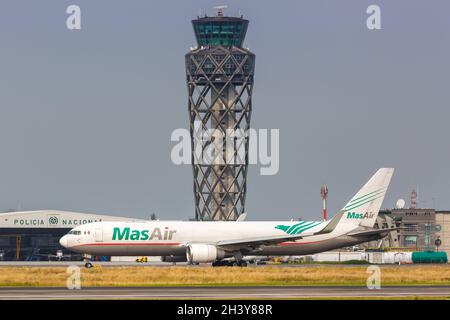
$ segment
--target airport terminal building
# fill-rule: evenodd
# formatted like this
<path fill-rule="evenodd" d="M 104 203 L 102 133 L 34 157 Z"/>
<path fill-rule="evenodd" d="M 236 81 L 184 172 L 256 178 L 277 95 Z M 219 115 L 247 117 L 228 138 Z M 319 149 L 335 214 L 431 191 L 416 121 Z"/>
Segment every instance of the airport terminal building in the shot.
<path fill-rule="evenodd" d="M 375 228 L 398 227 L 402 229 L 393 232 L 383 240 L 383 247 L 390 250 L 415 251 L 443 251 L 450 255 L 450 211 L 437 210 L 429 208 L 397 208 L 389 210 L 387 209 L 380 211 Z M 364 248 L 374 248 L 378 246 L 378 241 L 372 241 L 361 246 Z"/>
<path fill-rule="evenodd" d="M 9 261 L 16 260 L 29 261 L 50 260 L 55 259 L 76 260 L 81 259 L 81 255 L 75 255 L 59 245 L 59 239 L 71 229 L 84 224 L 101 221 L 138 221 L 139 219 L 102 215 L 61 211 L 49 210 L 41 210 L 39 211 L 32 211 L 0 213 L 0 261 Z"/>

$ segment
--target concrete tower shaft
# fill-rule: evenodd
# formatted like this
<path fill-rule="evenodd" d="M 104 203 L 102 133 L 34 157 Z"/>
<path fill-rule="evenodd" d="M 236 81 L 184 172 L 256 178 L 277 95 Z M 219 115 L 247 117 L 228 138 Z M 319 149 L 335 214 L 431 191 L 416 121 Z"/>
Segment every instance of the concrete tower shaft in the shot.
<path fill-rule="evenodd" d="M 250 127 L 255 56 L 248 50 L 241 47 L 247 30 L 248 21 L 240 18 L 218 16 L 216 17 L 204 17 L 193 21 L 198 47 L 192 50 L 185 56 L 188 93 L 188 104 L 192 145 L 192 157 L 194 181 L 195 211 L 196 220 L 236 220 L 245 210 L 246 183 L 248 164 L 248 136 L 245 135 Z"/>

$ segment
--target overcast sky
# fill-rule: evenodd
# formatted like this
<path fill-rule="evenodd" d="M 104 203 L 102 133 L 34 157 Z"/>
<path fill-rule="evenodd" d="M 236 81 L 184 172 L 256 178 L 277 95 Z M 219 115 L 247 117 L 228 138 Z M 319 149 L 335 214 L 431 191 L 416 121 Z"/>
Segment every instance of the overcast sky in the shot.
<path fill-rule="evenodd" d="M 131 1 L 43 0 L 37 1 L 1 0 L 0 10 L 0 210 L 54 209 L 147 218 L 153 211 L 161 219 L 186 219 L 194 216 L 192 170 L 189 165 L 175 166 L 170 159 L 170 134 L 175 128 L 188 128 L 187 95 L 183 56 L 195 42 L 190 20 L 196 17 L 200 10 L 214 14 L 213 5 L 228 4 L 227 14 L 236 15 L 241 11 L 250 23 L 245 43 L 256 55 L 256 70 L 253 100 L 252 128 L 280 128 L 280 170 L 276 176 L 261 176 L 257 165 L 249 169 L 247 203 L 248 219 L 257 220 L 298 218 L 317 219 L 321 217 L 320 185 L 325 181 L 329 187 L 329 209 L 333 213 L 340 209 L 379 167 L 390 166 L 397 168 L 383 207 L 392 207 L 398 198 L 405 198 L 408 205 L 411 188 L 419 186 L 419 206 L 450 210 L 450 18 L 450 0 L 405 0 L 389 1 L 374 0 L 246 1 Z M 66 7 L 71 4 L 80 5 L 82 12 L 82 31 L 69 31 L 66 27 Z M 366 26 L 366 9 L 371 3 L 381 6 L 382 30 L 369 31 Z"/>

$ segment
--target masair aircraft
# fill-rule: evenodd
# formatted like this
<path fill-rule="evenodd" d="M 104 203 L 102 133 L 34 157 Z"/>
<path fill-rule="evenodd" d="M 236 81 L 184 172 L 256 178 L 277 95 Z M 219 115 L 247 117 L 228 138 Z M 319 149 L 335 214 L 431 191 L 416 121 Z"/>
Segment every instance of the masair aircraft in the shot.
<path fill-rule="evenodd" d="M 383 238 L 393 229 L 375 229 L 374 225 L 393 173 L 393 168 L 381 168 L 372 177 L 344 207 L 341 211 L 328 221 L 189 221 L 97 222 L 78 226 L 60 239 L 61 245 L 73 251 L 85 254 L 112 256 L 163 256 L 163 261 L 199 263 L 211 262 L 215 266 L 227 264 L 231 261 L 237 265 L 244 265 L 243 256 L 303 255 L 311 254 L 354 245 L 365 242 Z"/>

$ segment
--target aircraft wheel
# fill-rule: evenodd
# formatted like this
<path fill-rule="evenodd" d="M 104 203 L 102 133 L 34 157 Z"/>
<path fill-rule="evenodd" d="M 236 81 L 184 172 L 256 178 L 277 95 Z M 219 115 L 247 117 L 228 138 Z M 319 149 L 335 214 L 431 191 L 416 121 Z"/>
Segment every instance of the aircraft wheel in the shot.
<path fill-rule="evenodd" d="M 92 263 L 91 262 L 87 262 L 86 264 L 85 262 L 85 268 L 89 268 L 88 269 L 93 267 Z"/>
<path fill-rule="evenodd" d="M 238 265 L 241 267 L 247 267 L 247 262 L 243 261 L 241 261 Z"/>

